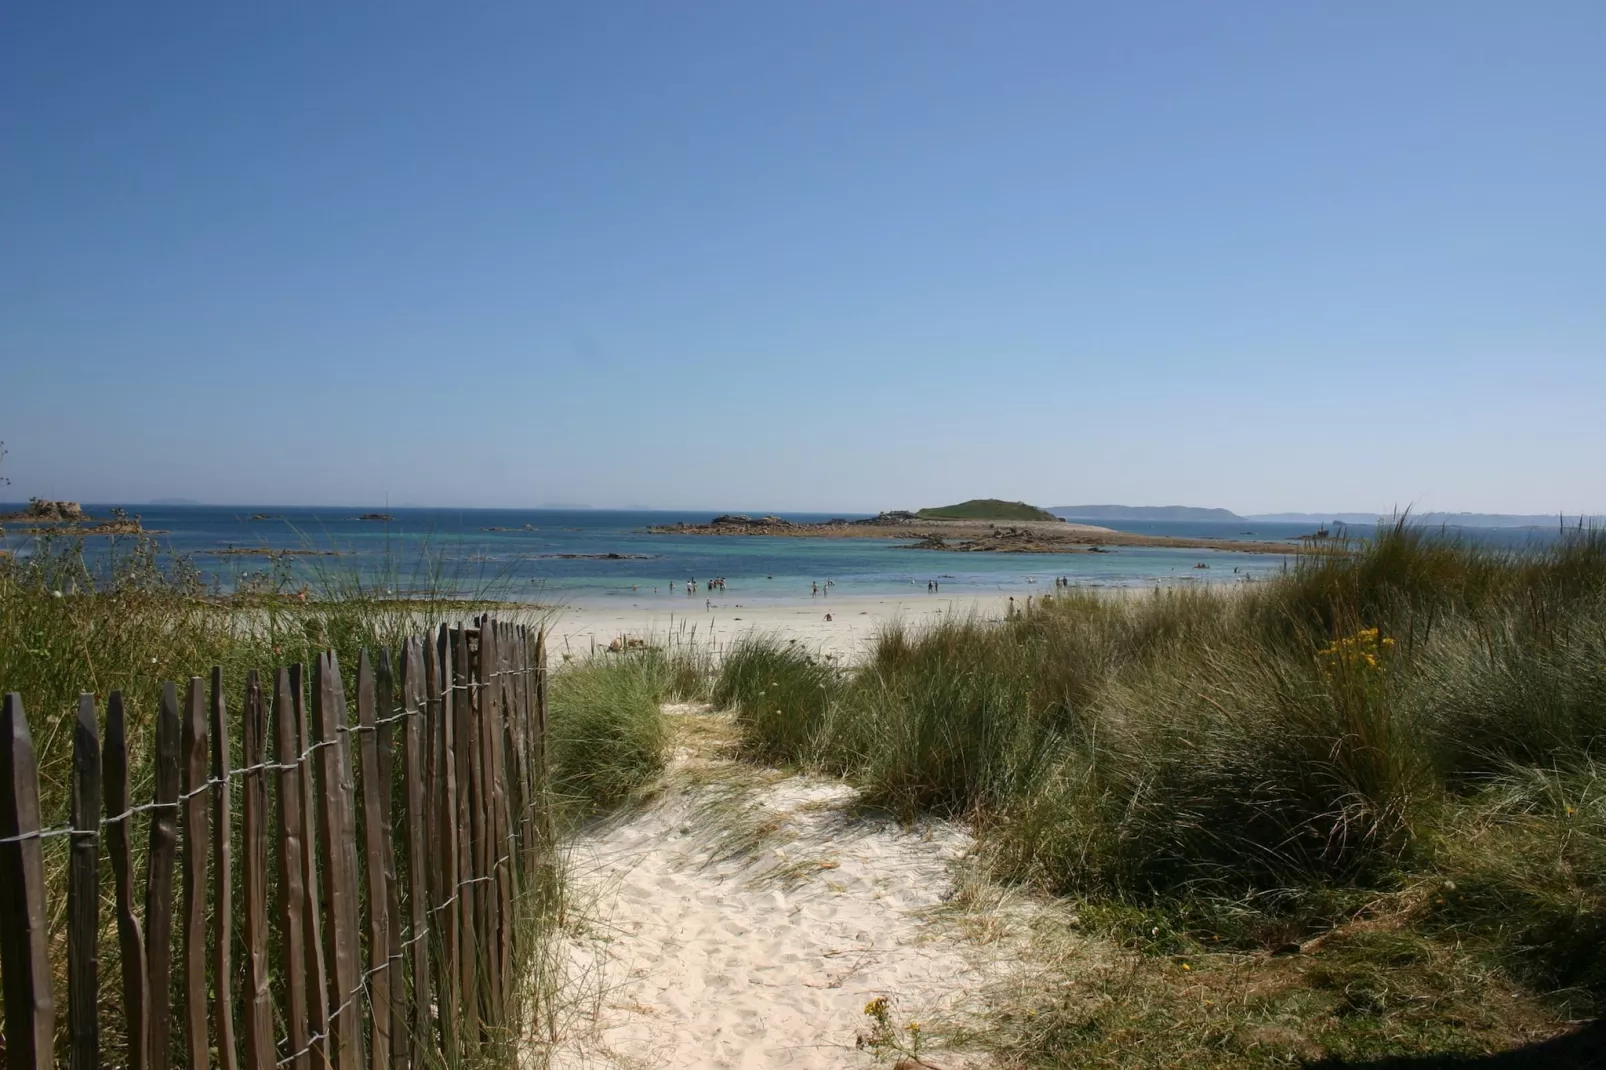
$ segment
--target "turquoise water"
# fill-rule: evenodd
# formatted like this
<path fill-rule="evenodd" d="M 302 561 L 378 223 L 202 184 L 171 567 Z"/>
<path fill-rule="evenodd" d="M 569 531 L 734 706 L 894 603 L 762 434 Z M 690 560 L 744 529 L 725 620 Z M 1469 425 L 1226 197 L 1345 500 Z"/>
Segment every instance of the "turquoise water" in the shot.
<path fill-rule="evenodd" d="M 459 594 L 601 606 L 653 597 L 686 599 L 685 583 L 697 579 L 697 600 L 706 596 L 705 581 L 725 576 L 725 596 L 756 602 L 809 600 L 813 583 L 831 582 L 835 596 L 903 596 L 937 580 L 945 596 L 1044 591 L 1057 575 L 1086 586 L 1127 586 L 1171 582 L 1230 582 L 1282 569 L 1283 557 L 1199 550 L 1117 548 L 1106 554 L 1025 555 L 965 554 L 900 548 L 896 539 L 841 540 L 647 534 L 647 525 L 706 522 L 714 513 L 581 510 L 492 510 L 388 509 L 392 522 L 358 520 L 364 509 L 256 507 L 132 507 L 169 556 L 184 556 L 221 592 L 264 582 L 294 589 L 361 575 L 365 584 L 397 593 L 435 588 Z M 207 552 L 231 547 L 333 550 L 336 556 L 297 557 L 274 568 L 263 557 L 215 556 Z M 1279 538 L 1301 533 L 1298 525 L 1259 525 L 1256 538 Z M 29 541 L 11 535 L 7 548 L 26 554 Z M 563 554 L 620 554 L 619 559 L 569 558 Z M 784 514 L 798 521 L 827 519 L 827 514 Z M 85 505 L 90 514 L 105 516 L 110 506 Z"/>

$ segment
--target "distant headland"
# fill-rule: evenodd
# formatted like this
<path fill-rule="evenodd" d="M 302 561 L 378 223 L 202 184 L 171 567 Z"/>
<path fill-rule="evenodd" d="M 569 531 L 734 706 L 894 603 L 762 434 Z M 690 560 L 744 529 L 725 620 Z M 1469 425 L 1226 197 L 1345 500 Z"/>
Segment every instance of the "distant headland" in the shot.
<path fill-rule="evenodd" d="M 1105 520 L 1211 521 L 1236 522 L 1247 519 L 1225 509 L 1182 506 L 1131 506 L 1107 505 L 1071 505 L 1050 507 L 1049 512 L 1058 517 L 1080 519 Z"/>
<path fill-rule="evenodd" d="M 1153 521 L 1242 523 L 1246 522 L 1330 524 L 1354 527 L 1370 527 L 1391 522 L 1398 514 L 1391 512 L 1285 512 L 1238 514 L 1226 509 L 1184 506 L 1132 506 L 1107 504 L 1052 506 L 1048 511 L 1060 518 L 1095 521 Z M 1434 511 L 1409 513 L 1411 524 L 1427 527 L 1550 528 L 1582 522 L 1585 526 L 1606 524 L 1606 516 L 1567 514 L 1512 514 Z"/>

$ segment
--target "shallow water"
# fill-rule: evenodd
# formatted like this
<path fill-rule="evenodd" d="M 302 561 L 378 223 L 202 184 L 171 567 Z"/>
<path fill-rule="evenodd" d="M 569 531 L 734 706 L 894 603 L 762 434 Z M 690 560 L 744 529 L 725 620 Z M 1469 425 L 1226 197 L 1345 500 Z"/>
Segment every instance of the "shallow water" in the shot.
<path fill-rule="evenodd" d="M 357 508 L 152 506 L 133 508 L 167 553 L 187 557 L 219 591 L 258 581 L 319 588 L 360 575 L 365 584 L 397 593 L 432 589 L 513 599 L 595 605 L 654 596 L 685 601 L 687 580 L 698 580 L 693 602 L 707 596 L 706 580 L 725 576 L 727 594 L 758 602 L 810 600 L 811 584 L 831 582 L 834 594 L 886 596 L 922 591 L 931 579 L 952 595 L 1052 590 L 1053 576 L 1067 576 L 1076 584 L 1107 586 L 1233 581 L 1282 569 L 1284 557 L 1196 550 L 1117 548 L 1106 554 L 1020 555 L 945 552 L 900 548 L 899 541 L 647 534 L 648 525 L 706 522 L 714 513 L 574 510 L 509 510 L 387 509 L 392 521 L 363 521 Z M 208 552 L 228 548 L 334 550 L 335 556 L 298 556 L 273 567 L 261 556 L 217 556 Z M 1296 525 L 1257 527 L 1260 539 L 1300 533 Z M 621 554 L 619 559 L 565 558 L 562 554 Z M 794 521 L 819 521 L 828 514 L 782 514 Z M 26 553 L 26 539 L 9 536 L 10 549 Z M 85 505 L 92 516 L 106 516 L 109 506 Z"/>
<path fill-rule="evenodd" d="M 884 596 L 923 592 L 931 579 L 954 596 L 1051 591 L 1054 576 L 1066 576 L 1076 585 L 1111 586 L 1240 581 L 1280 571 L 1288 560 L 1279 555 L 1158 548 L 1113 548 L 1110 553 L 1034 555 L 944 552 L 904 548 L 892 539 L 828 539 L 647 534 L 648 525 L 707 522 L 714 513 L 698 511 L 524 510 L 391 508 L 392 521 L 363 521 L 360 508 L 151 506 L 134 508 L 168 554 L 185 556 L 220 591 L 265 582 L 316 590 L 360 576 L 365 585 L 396 593 L 435 590 L 456 594 L 596 606 L 656 597 L 688 604 L 706 597 L 705 581 L 725 576 L 725 594 L 754 602 L 809 601 L 813 584 L 831 582 L 832 594 Z M 1149 534 L 1240 539 L 1293 539 L 1309 530 L 1304 524 L 1133 521 L 1121 528 Z M 337 551 L 335 555 L 294 557 L 274 567 L 262 556 L 217 556 L 208 552 L 232 547 Z M 1552 540 L 1555 533 L 1460 530 L 1458 534 L 1503 546 Z M 8 535 L 7 547 L 26 554 L 28 539 Z M 823 521 L 829 514 L 782 514 L 795 521 Z M 86 505 L 92 516 L 105 517 L 110 506 Z M 689 602 L 684 586 L 692 578 L 699 583 Z M 620 554 L 618 559 L 558 556 Z"/>

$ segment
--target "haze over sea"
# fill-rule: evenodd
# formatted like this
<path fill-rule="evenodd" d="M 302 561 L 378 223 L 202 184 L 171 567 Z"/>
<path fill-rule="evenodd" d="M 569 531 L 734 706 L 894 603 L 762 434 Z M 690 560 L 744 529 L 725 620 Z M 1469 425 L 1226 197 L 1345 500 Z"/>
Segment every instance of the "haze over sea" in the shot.
<path fill-rule="evenodd" d="M 581 606 L 613 606 L 677 598 L 684 604 L 688 580 L 699 581 L 693 602 L 708 597 L 723 605 L 810 601 L 813 583 L 832 581 L 831 595 L 842 596 L 907 596 L 937 579 L 945 596 L 1042 593 L 1057 575 L 1089 588 L 1242 581 L 1283 569 L 1285 556 L 1192 549 L 1117 547 L 1107 553 L 1037 554 L 955 553 L 905 548 L 896 538 L 836 539 L 648 534 L 648 525 L 707 523 L 709 511 L 385 508 L 389 521 L 358 519 L 369 507 L 186 506 L 132 506 L 168 560 L 184 558 L 220 593 L 266 583 L 317 590 L 358 576 L 366 586 L 397 595 L 427 592 Z M 1291 540 L 1310 532 L 1310 523 L 1132 521 L 1110 526 L 1146 534 Z M 1467 531 L 1468 536 L 1509 546 L 1552 537 L 1549 532 Z M 248 549 L 320 551 L 277 558 L 219 551 Z M 788 520 L 807 522 L 865 514 L 781 513 Z M 20 556 L 29 552 L 30 538 L 11 534 L 3 545 Z M 725 591 L 708 593 L 704 581 L 723 576 Z M 108 516 L 111 505 L 85 504 L 89 514 Z M 95 536 L 86 543 L 93 557 L 106 540 Z"/>

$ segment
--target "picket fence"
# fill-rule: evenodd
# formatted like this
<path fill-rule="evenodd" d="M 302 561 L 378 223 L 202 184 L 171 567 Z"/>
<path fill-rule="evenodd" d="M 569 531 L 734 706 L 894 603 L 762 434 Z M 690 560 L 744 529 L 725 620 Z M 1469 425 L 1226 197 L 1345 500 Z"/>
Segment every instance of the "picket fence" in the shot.
<path fill-rule="evenodd" d="M 340 667 L 332 652 L 316 658 L 308 691 L 302 665 L 278 668 L 269 681 L 248 673 L 239 718 L 241 763 L 234 767 L 221 670 L 162 692 L 154 730 L 154 793 L 150 801 L 131 805 L 127 731 L 122 694 L 107 696 L 102 742 L 94 695 L 82 696 L 75 727 L 69 824 L 42 826 L 35 753 L 19 695 L 6 694 L 0 733 L 0 965 L 3 969 L 6 1066 L 31 1069 L 55 1065 L 58 1054 L 75 1070 L 121 1065 L 137 1070 L 164 1070 L 171 1066 L 366 1070 L 457 1065 L 514 1035 L 520 985 L 515 944 L 520 896 L 546 877 L 551 833 L 546 794 L 545 636 L 535 629 L 486 617 L 409 639 L 396 657 L 362 651 L 356 671 L 356 723 L 350 723 Z M 58 1036 L 46 896 L 43 840 L 70 837 L 66 870 L 66 1021 Z M 121 985 L 104 994 L 99 973 L 103 854 L 109 856 Z M 149 821 L 145 873 L 134 874 L 131 821 Z M 241 796 L 236 830 L 234 787 Z"/>

